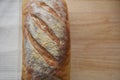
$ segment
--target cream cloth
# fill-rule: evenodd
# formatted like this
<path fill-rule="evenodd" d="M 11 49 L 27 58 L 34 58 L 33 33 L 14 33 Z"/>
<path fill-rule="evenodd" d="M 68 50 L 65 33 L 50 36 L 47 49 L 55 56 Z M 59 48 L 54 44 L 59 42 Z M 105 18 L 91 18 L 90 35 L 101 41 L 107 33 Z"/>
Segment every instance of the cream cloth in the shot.
<path fill-rule="evenodd" d="M 19 64 L 20 64 L 18 60 L 19 58 L 18 53 L 19 55 L 18 51 L 19 53 L 18 48 L 18 41 L 19 33 L 18 35 L 19 29 L 19 0 L 0 0 L 0 80 L 20 80 L 18 79 L 19 75 Z"/>

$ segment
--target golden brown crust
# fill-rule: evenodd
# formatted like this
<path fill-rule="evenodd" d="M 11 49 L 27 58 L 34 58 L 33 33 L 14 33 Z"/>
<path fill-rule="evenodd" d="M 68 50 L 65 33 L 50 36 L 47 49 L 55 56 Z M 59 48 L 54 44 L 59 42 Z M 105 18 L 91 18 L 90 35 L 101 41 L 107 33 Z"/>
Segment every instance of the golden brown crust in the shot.
<path fill-rule="evenodd" d="M 47 80 L 45 79 L 54 80 L 69 80 L 70 75 L 69 77 L 70 71 L 69 73 L 70 57 L 70 36 L 68 19 L 67 4 L 66 6 L 65 0 L 24 0 L 23 3 L 23 12 L 22 17 L 23 35 L 23 52 L 22 71 L 22 80 Z"/>
<path fill-rule="evenodd" d="M 50 55 L 50 53 L 43 47 L 38 43 L 37 43 L 35 39 L 34 41 L 34 39 L 31 35 L 29 31 L 25 28 L 24 27 L 26 35 L 26 36 L 30 41 L 31 43 L 34 47 L 41 55 L 42 56 L 44 57 L 47 62 L 48 60 L 48 64 L 51 65 L 52 65 L 56 66 L 57 64 L 57 63 L 52 55 Z"/>
<path fill-rule="evenodd" d="M 55 35 L 45 22 L 39 18 L 37 16 L 33 15 L 35 17 L 31 17 L 33 18 L 33 22 L 34 20 L 36 24 L 37 25 L 44 31 L 48 34 L 51 39 L 55 41 L 58 45 L 59 47 L 60 43 L 60 42 L 56 35 Z M 45 28 L 42 28 L 41 25 L 45 26 Z"/>

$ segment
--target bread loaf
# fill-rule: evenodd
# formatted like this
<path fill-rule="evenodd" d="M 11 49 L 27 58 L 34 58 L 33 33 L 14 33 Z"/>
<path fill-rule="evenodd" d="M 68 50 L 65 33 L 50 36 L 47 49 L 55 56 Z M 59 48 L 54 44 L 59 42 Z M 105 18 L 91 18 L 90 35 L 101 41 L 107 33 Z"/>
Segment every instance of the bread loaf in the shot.
<path fill-rule="evenodd" d="M 67 8 L 66 4 L 64 0 L 23 0 L 22 15 L 22 23 L 23 39 L 23 43 L 22 65 L 22 80 L 71 80 L 69 79 L 70 71 L 69 73 L 70 67 L 70 36 L 68 19 L 68 15 Z"/>

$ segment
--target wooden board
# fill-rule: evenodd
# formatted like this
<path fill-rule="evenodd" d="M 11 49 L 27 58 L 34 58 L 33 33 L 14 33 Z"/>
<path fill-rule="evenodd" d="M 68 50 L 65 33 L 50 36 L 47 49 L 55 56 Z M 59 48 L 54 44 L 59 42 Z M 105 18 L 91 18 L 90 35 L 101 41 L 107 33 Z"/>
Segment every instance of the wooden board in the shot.
<path fill-rule="evenodd" d="M 120 80 L 120 0 L 67 0 L 67 2 L 69 10 L 69 14 L 71 30 L 71 39 L 72 47 L 71 71 L 71 80 Z"/>

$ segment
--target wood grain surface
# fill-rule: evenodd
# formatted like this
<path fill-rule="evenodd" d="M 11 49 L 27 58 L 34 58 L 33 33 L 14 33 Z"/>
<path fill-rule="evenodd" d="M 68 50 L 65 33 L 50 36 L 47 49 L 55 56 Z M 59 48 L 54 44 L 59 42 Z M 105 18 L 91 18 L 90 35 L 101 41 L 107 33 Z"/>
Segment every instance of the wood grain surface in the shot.
<path fill-rule="evenodd" d="M 120 80 L 120 0 L 67 0 L 67 2 L 69 10 L 69 14 L 71 30 L 71 37 L 72 49 L 71 54 L 72 52 L 71 61 L 71 80 Z"/>

